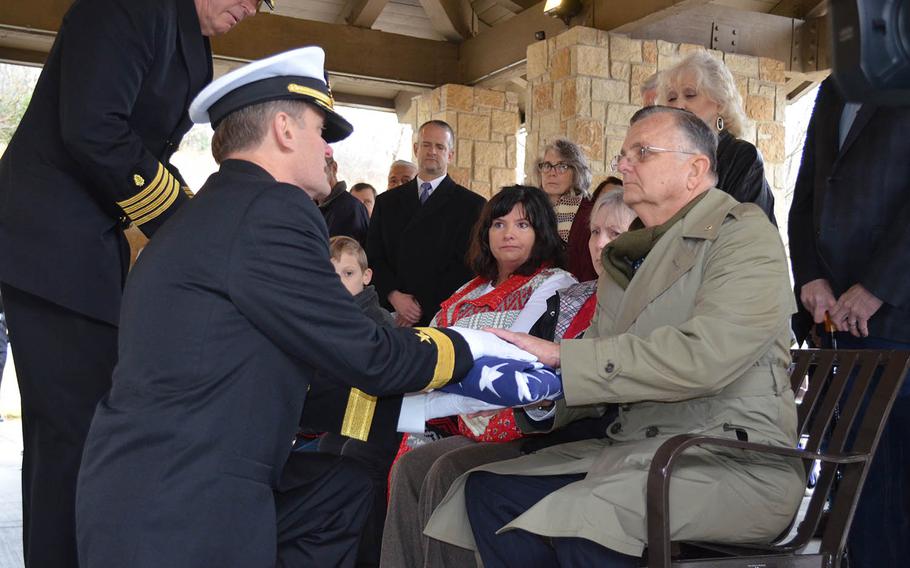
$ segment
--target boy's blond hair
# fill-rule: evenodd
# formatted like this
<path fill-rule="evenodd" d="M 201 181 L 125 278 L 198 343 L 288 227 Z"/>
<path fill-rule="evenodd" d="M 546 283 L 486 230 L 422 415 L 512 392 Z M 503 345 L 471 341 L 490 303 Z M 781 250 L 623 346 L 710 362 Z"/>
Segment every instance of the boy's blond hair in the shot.
<path fill-rule="evenodd" d="M 368 263 L 366 254 L 362 246 L 355 239 L 345 236 L 334 236 L 329 239 L 329 246 L 330 258 L 334 260 L 340 260 L 342 254 L 347 253 L 357 258 L 358 263 L 362 271 L 366 271 L 368 267 Z"/>

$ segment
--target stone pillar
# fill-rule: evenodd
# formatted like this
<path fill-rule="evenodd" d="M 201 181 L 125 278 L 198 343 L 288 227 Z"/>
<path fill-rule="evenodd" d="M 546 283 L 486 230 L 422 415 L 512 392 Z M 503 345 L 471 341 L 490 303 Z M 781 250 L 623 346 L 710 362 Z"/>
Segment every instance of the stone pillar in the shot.
<path fill-rule="evenodd" d="M 454 163 L 449 165 L 448 172 L 455 181 L 487 198 L 501 187 L 516 184 L 516 158 L 517 154 L 516 137 L 520 120 L 517 94 L 509 92 L 452 84 L 448 84 L 414 98 L 411 108 L 404 118 L 413 126 L 415 143 L 419 126 L 428 120 L 435 119 L 443 120 L 452 126 L 456 136 L 456 149 Z"/>
<path fill-rule="evenodd" d="M 610 159 L 619 152 L 631 117 L 641 106 L 640 85 L 653 73 L 673 66 L 692 51 L 706 49 L 697 45 L 672 43 L 659 40 L 634 40 L 626 36 L 578 26 L 550 39 L 534 43 L 527 49 L 527 73 L 529 92 L 526 120 L 528 132 L 525 170 L 530 176 L 541 148 L 556 137 L 566 137 L 582 146 L 591 162 L 595 185 L 610 174 Z M 783 203 L 785 146 L 784 125 L 785 112 L 784 63 L 770 59 L 711 51 L 713 55 L 724 60 L 732 73 L 743 100 L 747 116 L 753 120 L 742 137 L 757 146 L 764 157 L 767 177 L 778 203 Z M 777 211 L 777 218 L 786 217 L 786 211 Z"/>

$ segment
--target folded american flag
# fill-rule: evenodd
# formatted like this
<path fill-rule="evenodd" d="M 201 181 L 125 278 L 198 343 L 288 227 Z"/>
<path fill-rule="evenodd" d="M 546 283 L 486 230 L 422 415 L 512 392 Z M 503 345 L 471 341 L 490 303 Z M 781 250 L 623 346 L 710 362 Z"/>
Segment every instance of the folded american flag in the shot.
<path fill-rule="evenodd" d="M 562 397 L 562 383 L 560 374 L 538 362 L 525 362 L 494 357 L 483 357 L 476 360 L 470 372 L 461 382 L 447 385 L 439 390 L 480 400 L 495 405 L 506 407 L 524 406 L 546 400 L 554 400 Z"/>

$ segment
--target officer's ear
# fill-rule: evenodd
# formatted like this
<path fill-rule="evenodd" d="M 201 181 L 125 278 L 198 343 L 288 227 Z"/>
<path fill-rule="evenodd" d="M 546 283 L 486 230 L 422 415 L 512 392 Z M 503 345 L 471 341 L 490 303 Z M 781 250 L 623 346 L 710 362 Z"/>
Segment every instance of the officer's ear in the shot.
<path fill-rule="evenodd" d="M 277 146 L 283 150 L 291 151 L 294 147 L 297 135 L 296 130 L 297 126 L 297 122 L 292 116 L 285 112 L 279 111 L 273 116 L 270 126 L 270 132 L 274 139 Z"/>

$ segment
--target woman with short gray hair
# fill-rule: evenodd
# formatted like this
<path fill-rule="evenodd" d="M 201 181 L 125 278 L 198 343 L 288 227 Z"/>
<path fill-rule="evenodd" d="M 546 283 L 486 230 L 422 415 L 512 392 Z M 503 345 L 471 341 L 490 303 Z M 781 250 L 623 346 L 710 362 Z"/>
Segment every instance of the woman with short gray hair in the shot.
<path fill-rule="evenodd" d="M 706 51 L 698 51 L 687 57 L 675 66 L 659 74 L 658 104 L 684 109 L 694 113 L 718 134 L 717 159 L 717 187 L 741 202 L 752 202 L 762 208 L 774 223 L 774 199 L 765 176 L 763 160 L 757 148 L 749 142 L 738 138 L 744 134 L 748 119 L 743 109 L 742 98 L 735 84 L 732 74 L 724 63 Z"/>
<path fill-rule="evenodd" d="M 565 138 L 557 138 L 544 146 L 541 158 L 537 161 L 536 168 L 538 185 L 547 195 L 556 213 L 559 235 L 568 246 L 568 270 L 580 280 L 586 280 L 593 277 L 594 269 L 587 253 L 587 226 L 591 204 L 589 189 L 592 178 L 592 172 L 584 152 L 580 146 Z M 578 215 L 581 230 L 574 225 Z"/>

